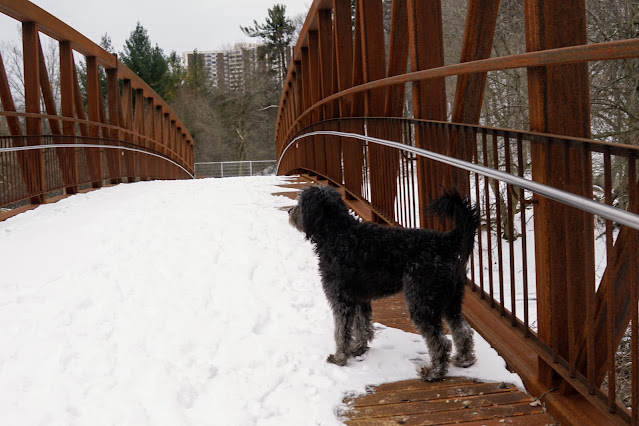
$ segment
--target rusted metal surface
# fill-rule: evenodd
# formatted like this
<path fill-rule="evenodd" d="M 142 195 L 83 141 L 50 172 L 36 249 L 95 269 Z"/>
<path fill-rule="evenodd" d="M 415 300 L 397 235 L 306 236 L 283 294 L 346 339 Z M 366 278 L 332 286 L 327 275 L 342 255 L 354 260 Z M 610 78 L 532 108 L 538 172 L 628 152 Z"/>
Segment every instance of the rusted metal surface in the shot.
<path fill-rule="evenodd" d="M 449 155 L 553 186 L 593 200 L 593 169 L 603 170 L 601 203 L 613 204 L 611 164 L 621 164 L 628 172 L 629 198 L 637 200 L 636 148 L 590 140 L 588 62 L 639 58 L 639 39 L 586 45 L 584 1 L 568 2 L 526 1 L 524 6 L 527 53 L 490 58 L 499 0 L 469 0 L 460 64 L 443 66 L 440 3 L 417 0 L 393 1 L 387 68 L 370 66 L 369 36 L 377 34 L 380 0 L 356 2 L 355 23 L 351 32 L 349 0 L 313 1 L 293 57 L 304 64 L 304 56 L 329 54 L 311 51 L 309 34 L 327 26 L 327 11 L 333 11 L 334 44 L 333 93 L 305 102 L 302 108 L 285 109 L 290 91 L 284 91 L 275 137 L 279 156 L 294 136 L 322 129 L 379 137 Z M 632 372 L 632 411 L 616 402 L 614 358 L 622 338 L 630 338 L 633 354 L 637 352 L 636 297 L 638 262 L 636 232 L 572 207 L 567 207 L 519 187 L 400 154 L 379 150 L 373 144 L 352 138 L 319 136 L 301 142 L 281 159 L 282 173 L 309 173 L 328 177 L 333 184 L 344 186 L 347 200 L 367 207 L 373 220 L 404 226 L 438 226 L 423 214 L 426 202 L 452 183 L 482 206 L 484 232 L 480 232 L 470 270 L 472 295 L 481 302 L 474 317 L 479 329 L 510 363 L 538 395 L 556 387 L 560 389 L 547 397 L 563 422 L 570 423 L 571 409 L 580 420 L 600 418 L 607 422 L 639 422 L 639 367 Z M 477 127 L 487 72 L 525 67 L 529 83 L 529 118 L 532 132 Z M 386 90 L 385 108 L 375 115 L 396 116 L 405 83 L 412 83 L 414 115 L 441 121 L 352 119 L 346 117 L 364 117 L 378 106 L 369 102 L 378 90 Z M 452 107 L 452 120 L 466 125 L 447 123 L 444 77 L 457 76 L 455 101 Z M 517 333 L 508 343 L 496 322 L 481 322 L 488 312 L 498 315 Z M 336 104 L 340 106 L 336 119 L 315 124 L 317 112 Z M 294 82 L 296 67 L 292 62 L 287 79 Z M 307 77 L 301 84 L 300 91 L 314 82 Z M 332 172 L 323 174 L 317 164 L 323 164 Z M 600 388 L 605 375 L 609 380 L 605 389 Z M 605 253 L 605 260 L 595 258 L 596 252 Z M 411 72 L 405 71 L 409 52 Z M 636 204 L 629 203 L 628 211 L 636 211 Z M 533 355 L 523 353 L 534 346 Z M 342 174 L 332 168 L 340 164 Z M 340 160 L 334 153 L 341 148 Z M 516 231 L 522 238 L 511 238 Z"/>
<path fill-rule="evenodd" d="M 571 422 L 570 410 L 578 410 L 586 418 L 600 416 L 607 422 L 622 422 L 630 417 L 626 409 L 614 403 L 619 416 L 609 418 L 601 390 L 591 397 L 592 383 L 601 384 L 601 379 L 592 372 L 610 371 L 610 362 L 601 357 L 586 362 L 585 368 L 575 364 L 577 354 L 588 350 L 588 346 L 606 348 L 610 345 L 617 347 L 621 335 L 608 340 L 601 329 L 590 332 L 591 342 L 574 339 L 570 344 L 573 358 L 557 351 L 553 346 L 540 342 L 528 319 L 528 306 L 532 301 L 527 284 L 516 294 L 523 299 L 523 307 L 514 305 L 514 292 L 513 277 L 520 278 L 523 271 L 515 270 L 512 255 L 515 245 L 513 241 L 503 242 L 497 236 L 506 230 L 512 230 L 515 223 L 523 230 L 522 223 L 526 223 L 525 209 L 518 218 L 511 209 L 493 210 L 488 203 L 483 213 L 484 223 L 498 223 L 495 233 L 485 234 L 483 239 L 479 239 L 474 258 L 489 259 L 483 264 L 496 265 L 485 271 L 475 270 L 472 274 L 473 285 L 469 288 L 479 299 L 487 298 L 488 302 L 481 309 L 493 306 L 495 315 L 504 317 L 509 327 L 520 333 L 509 340 L 503 331 L 495 332 L 497 322 L 478 321 L 487 314 L 477 314 L 473 323 L 500 352 L 532 388 L 539 395 L 552 388 L 540 372 L 540 366 L 550 366 L 554 372 L 553 387 L 559 385 L 561 392 L 553 396 L 551 405 L 565 422 Z M 419 125 L 424 133 L 441 134 L 462 139 L 473 147 L 474 161 L 519 175 L 524 173 L 521 160 L 522 152 L 530 149 L 531 143 L 544 143 L 550 147 L 569 147 L 582 153 L 576 161 L 584 161 L 584 155 L 591 161 L 599 161 L 614 152 L 615 162 L 625 161 L 631 169 L 639 148 L 601 143 L 577 138 L 564 138 L 527 132 L 459 125 L 442 122 L 426 122 L 417 120 L 372 118 L 368 119 L 350 119 L 346 122 L 366 121 L 359 126 L 367 128 L 383 128 L 383 122 L 394 123 L 405 122 L 405 134 L 412 134 Z M 596 297 L 586 298 L 587 307 L 582 321 L 585 325 L 594 320 L 597 324 L 606 324 L 606 318 L 595 318 L 602 310 L 593 304 L 607 300 L 608 287 L 602 282 Z M 475 175 L 473 186 L 493 192 L 496 198 L 507 199 L 515 189 L 509 186 L 501 187 L 490 180 Z M 615 332 L 624 334 L 633 309 L 624 308 L 624 302 L 619 299 Z M 407 226 L 402 222 L 384 216 L 385 208 L 364 197 L 371 209 L 390 224 Z M 400 193 L 405 193 L 419 183 L 414 172 L 407 174 L 405 181 L 399 179 Z M 635 271 L 637 264 L 629 259 L 623 270 Z M 625 239 L 619 237 L 616 242 L 619 251 L 630 254 L 622 248 Z M 418 205 L 401 208 L 412 212 L 413 217 L 418 214 Z M 614 261 L 604 274 L 616 274 Z M 572 167 L 571 156 L 565 156 L 565 168 Z M 629 289 L 625 292 L 626 306 L 632 306 L 632 298 L 627 297 Z M 538 316 L 543 314 L 538 304 L 533 306 Z M 522 260 L 534 263 L 534 258 L 524 255 Z M 495 158 L 506 158 L 506 164 L 496 163 Z M 522 239 L 517 245 L 523 244 L 523 253 L 526 240 Z M 529 339 L 527 345 L 522 345 L 522 339 Z M 322 123 L 316 128 L 325 128 L 327 123 Z M 514 349 L 503 343 L 504 338 Z M 304 130 L 312 133 L 314 127 Z M 581 247 L 582 252 L 587 251 L 588 247 Z M 570 393 L 572 388 L 578 393 Z"/>
<path fill-rule="evenodd" d="M 349 89 L 341 91 L 318 102 L 299 116 L 297 120 L 303 119 L 314 109 L 320 107 L 326 103 L 335 101 L 343 97 L 355 95 L 375 88 L 407 83 L 414 81 L 488 72 L 498 70 L 580 63 L 595 61 L 625 59 L 639 56 L 639 39 L 625 40 L 553 49 L 492 58 L 446 66 L 403 74 L 364 84 L 359 84 Z M 292 135 L 292 127 L 285 130 L 279 126 L 279 119 L 276 131 L 276 141 L 290 140 Z M 295 125 L 300 124 L 296 120 Z"/>
<path fill-rule="evenodd" d="M 77 193 L 82 185 L 97 188 L 103 185 L 141 179 L 161 178 L 166 179 L 183 178 L 193 173 L 193 140 L 173 111 L 149 86 L 112 55 L 42 9 L 25 0 L 1 0 L 0 11 L 22 23 L 23 43 L 25 111 L 17 112 L 3 63 L 0 56 L 0 100 L 2 104 L 0 120 L 5 120 L 11 137 L 1 140 L 2 185 L 0 189 L 0 206 L 14 206 L 21 203 L 39 204 L 61 191 L 67 194 Z M 59 42 L 60 56 L 60 111 L 57 110 L 40 41 L 40 33 L 46 34 Z M 28 145 L 38 146 L 59 144 L 112 145 L 118 144 L 165 157 L 167 161 L 132 151 L 122 152 L 99 148 L 48 148 L 21 152 L 10 152 L 10 148 Z M 87 109 L 85 109 L 73 56 L 74 51 L 86 56 L 87 72 Z M 98 76 L 101 69 L 106 70 L 108 91 L 102 94 Z M 132 103 L 132 90 L 136 90 L 135 114 Z M 41 111 L 41 98 L 45 107 Z M 25 121 L 24 130 L 20 122 Z"/>
<path fill-rule="evenodd" d="M 541 341 L 552 347 L 555 358 L 561 356 L 574 364 L 575 346 L 572 338 L 581 332 L 591 318 L 586 315 L 588 293 L 594 292 L 594 256 L 584 256 L 579 251 L 567 250 L 568 246 L 593 247 L 593 221 L 589 217 L 555 202 L 535 196 L 535 231 L 537 286 L 538 306 L 545 311 L 539 318 L 538 335 Z M 532 131 L 588 138 L 590 134 L 590 110 L 587 63 L 528 68 L 530 126 Z M 526 2 L 526 43 L 528 52 L 586 44 L 585 1 L 581 1 L 552 3 L 533 1 Z M 575 160 L 577 153 L 573 148 L 536 142 L 531 145 L 533 177 L 544 183 L 592 198 L 592 172 L 589 165 Z M 540 374 L 549 387 L 553 384 L 552 367 L 540 365 Z M 571 168 L 552 166 L 565 164 L 569 161 Z M 556 257 L 562 251 L 566 256 Z M 591 249 L 583 253 L 592 253 Z"/>

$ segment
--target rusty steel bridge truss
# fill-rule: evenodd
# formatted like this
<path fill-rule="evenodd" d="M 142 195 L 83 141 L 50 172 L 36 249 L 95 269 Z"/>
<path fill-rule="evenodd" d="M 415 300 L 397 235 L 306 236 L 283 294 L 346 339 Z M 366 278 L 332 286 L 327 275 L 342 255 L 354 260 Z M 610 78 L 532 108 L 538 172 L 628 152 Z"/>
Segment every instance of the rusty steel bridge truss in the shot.
<path fill-rule="evenodd" d="M 639 208 L 637 172 L 638 147 L 591 140 L 588 64 L 639 58 L 639 39 L 587 44 L 585 0 L 557 2 L 524 0 L 526 53 L 500 57 L 490 57 L 500 0 L 469 0 L 459 64 L 445 65 L 441 0 L 393 0 L 388 46 L 385 41 L 382 0 L 344 0 L 314 0 L 294 51 L 282 93 L 275 137 L 281 175 L 301 173 L 343 189 L 347 203 L 366 220 L 394 226 L 442 228 L 424 213 L 424 207 L 447 187 L 456 186 L 482 207 L 482 225 L 470 266 L 469 285 L 464 308 L 466 317 L 522 378 L 531 394 L 542 398 L 552 414 L 564 424 L 639 424 L 639 328 L 637 288 L 639 281 Z M 528 80 L 528 131 L 479 126 L 487 73 L 516 68 L 526 69 Z M 618 402 L 616 358 L 622 342 L 631 362 L 629 406 Z M 627 204 L 623 224 L 615 221 L 612 165 L 624 167 Z M 446 77 L 457 77 L 451 112 L 446 97 Z M 412 115 L 405 118 L 405 99 L 412 99 Z M 462 166 L 454 167 L 451 160 L 462 160 Z"/>
<path fill-rule="evenodd" d="M 3 61 L 0 55 L 0 120 L 4 120 L 9 134 L 0 136 L 0 207 L 14 207 L 26 204 L 36 205 L 69 194 L 106 185 L 139 180 L 188 178 L 193 176 L 193 139 L 179 118 L 153 89 L 111 54 L 47 12 L 25 0 L 2 0 L 0 4 L 0 12 L 22 24 L 23 105 L 17 105 Z M 40 39 L 42 33 L 58 42 L 59 56 L 59 79 L 59 102 L 52 87 Z M 86 60 L 86 104 L 83 98 L 74 53 Z M 101 89 L 100 74 L 106 75 L 106 91 Z"/>

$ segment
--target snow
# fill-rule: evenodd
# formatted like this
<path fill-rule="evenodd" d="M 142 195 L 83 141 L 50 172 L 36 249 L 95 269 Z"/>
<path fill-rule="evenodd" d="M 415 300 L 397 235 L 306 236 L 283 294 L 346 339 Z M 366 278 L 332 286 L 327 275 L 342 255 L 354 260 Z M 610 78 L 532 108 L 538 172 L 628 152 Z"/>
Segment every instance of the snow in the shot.
<path fill-rule="evenodd" d="M 126 184 L 73 196 L 19 215 L 0 223 L 0 418 L 2 425 L 232 425 L 338 424 L 344 396 L 366 392 L 366 386 L 417 377 L 418 368 L 429 361 L 422 337 L 378 324 L 370 352 L 340 368 L 324 361 L 334 348 L 332 316 L 324 297 L 311 244 L 288 224 L 286 210 L 294 201 L 272 194 L 285 179 L 272 176 Z M 523 385 L 519 377 L 505 370 L 505 363 L 479 335 L 475 334 L 479 362 L 468 369 L 451 368 L 449 374 Z"/>

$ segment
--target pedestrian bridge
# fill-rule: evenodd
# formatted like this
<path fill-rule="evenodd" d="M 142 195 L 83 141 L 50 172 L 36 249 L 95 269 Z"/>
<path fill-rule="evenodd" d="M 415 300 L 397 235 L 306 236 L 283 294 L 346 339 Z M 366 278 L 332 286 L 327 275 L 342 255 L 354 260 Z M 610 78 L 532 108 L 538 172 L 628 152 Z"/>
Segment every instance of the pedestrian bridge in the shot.
<path fill-rule="evenodd" d="M 385 41 L 383 2 L 379 1 L 314 0 L 293 53 L 282 94 L 275 137 L 279 174 L 299 175 L 308 180 L 339 187 L 347 203 L 363 219 L 390 226 L 443 228 L 423 213 L 425 204 L 453 185 L 481 207 L 482 224 L 470 266 L 464 311 L 469 322 L 522 378 L 528 391 L 562 424 L 639 424 L 639 326 L 637 285 L 639 281 L 639 208 L 637 172 L 638 146 L 592 139 L 588 66 L 611 61 L 636 60 L 639 56 L 639 39 L 587 44 L 585 1 L 565 2 L 527 1 L 524 6 L 526 53 L 491 58 L 499 0 L 469 0 L 467 11 L 459 63 L 445 65 L 441 2 L 420 0 L 394 0 L 388 12 L 392 16 Z M 28 2 L 0 1 L 0 11 L 24 23 L 25 112 L 17 112 L 0 59 L 0 96 L 9 135 L 0 137 L 0 205 L 12 209 L 4 217 L 32 205 L 103 186 L 142 179 L 188 178 L 193 175 L 193 141 L 185 127 L 162 99 L 119 61 L 68 26 Z M 505 129 L 479 125 L 487 75 L 513 69 L 526 70 L 528 96 L 527 129 Z M 40 32 L 60 41 L 61 110 L 53 101 L 39 40 Z M 88 97 L 86 111 L 81 99 L 72 51 L 86 56 Z M 98 69 L 106 70 L 108 87 L 106 100 L 98 86 Z M 447 98 L 446 89 L 454 78 L 454 96 Z M 386 421 L 407 422 L 392 414 Z"/>

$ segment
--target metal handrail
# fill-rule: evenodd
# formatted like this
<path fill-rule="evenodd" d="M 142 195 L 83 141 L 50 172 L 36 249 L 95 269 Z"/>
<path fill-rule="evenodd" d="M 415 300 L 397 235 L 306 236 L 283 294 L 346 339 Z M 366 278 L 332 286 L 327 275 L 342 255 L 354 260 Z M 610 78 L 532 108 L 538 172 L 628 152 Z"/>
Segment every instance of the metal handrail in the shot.
<path fill-rule="evenodd" d="M 0 111 L 0 117 L 9 117 L 36 118 L 50 120 L 56 120 L 81 125 L 91 126 L 105 130 L 113 130 L 121 133 L 120 138 L 122 135 L 128 135 L 139 140 L 143 140 L 148 143 L 165 148 L 173 154 L 177 158 L 186 161 L 179 153 L 167 146 L 162 144 L 158 141 L 137 131 L 97 121 L 94 121 L 72 117 L 60 116 L 48 114 L 19 112 L 13 111 Z M 15 135 L 10 137 L 21 138 L 36 137 L 39 135 Z M 71 135 L 58 135 L 52 134 L 46 136 L 71 138 Z"/>
<path fill-rule="evenodd" d="M 517 186 L 562 203 L 616 222 L 639 231 L 639 215 L 614 207 L 596 202 L 584 197 L 514 175 L 423 149 L 383 139 L 358 134 L 335 131 L 313 131 L 296 137 L 287 145 L 280 156 L 277 166 L 278 175 L 282 159 L 290 147 L 298 141 L 311 136 L 322 135 L 338 136 L 356 139 L 374 143 L 408 152 L 443 163 Z"/>
<path fill-rule="evenodd" d="M 111 145 L 89 144 L 54 144 L 52 145 L 32 145 L 19 147 L 5 148 L 0 148 L 0 153 L 26 151 L 40 149 L 69 148 L 103 148 L 123 150 L 147 154 L 167 161 L 179 167 L 193 179 L 196 177 L 188 171 L 188 170 L 178 163 L 165 156 L 153 152 L 121 146 Z"/>

